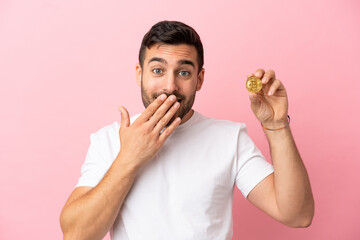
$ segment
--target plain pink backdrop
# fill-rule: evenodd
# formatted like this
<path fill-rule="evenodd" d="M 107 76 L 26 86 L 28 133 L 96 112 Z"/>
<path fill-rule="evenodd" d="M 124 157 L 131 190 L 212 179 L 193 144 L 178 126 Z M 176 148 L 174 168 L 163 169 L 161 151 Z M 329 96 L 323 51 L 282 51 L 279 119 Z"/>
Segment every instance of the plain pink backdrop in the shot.
<path fill-rule="evenodd" d="M 135 65 L 142 36 L 156 22 L 162 20 L 180 20 L 194 27 L 202 38 L 205 50 L 205 83 L 196 100 L 195 109 L 207 116 L 244 122 L 248 125 L 249 134 L 269 160 L 269 150 L 262 129 L 250 110 L 245 83 L 246 75 L 258 68 L 274 69 L 287 88 L 290 102 L 289 113 L 292 117 L 291 128 L 309 173 L 316 203 L 316 213 L 312 225 L 306 229 L 292 229 L 277 223 L 248 203 L 236 189 L 234 197 L 234 239 L 337 239 L 349 240 L 360 239 L 360 178 L 359 129 L 360 11 L 360 4 L 357 0 L 253 1 L 185 1 L 101 1 L 89 0 L 71 1 L 49 0 L 16 1 L 2 0 L 0 4 L 0 174 L 0 239 L 62 239 L 58 214 L 77 181 L 89 144 L 89 135 L 100 128 L 120 119 L 117 106 L 124 104 L 132 115 L 143 110 L 140 93 L 135 81 Z"/>

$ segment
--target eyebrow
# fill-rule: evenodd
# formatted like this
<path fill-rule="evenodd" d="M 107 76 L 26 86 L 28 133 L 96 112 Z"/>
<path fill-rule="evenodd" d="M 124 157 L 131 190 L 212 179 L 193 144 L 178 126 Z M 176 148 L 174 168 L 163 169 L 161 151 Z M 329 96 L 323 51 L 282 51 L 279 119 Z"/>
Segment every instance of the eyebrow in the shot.
<path fill-rule="evenodd" d="M 194 67 L 195 69 L 195 65 L 192 61 L 188 60 L 179 60 L 178 63 L 180 65 L 190 65 Z"/>
<path fill-rule="evenodd" d="M 165 64 L 167 64 L 167 61 L 165 59 L 157 57 L 155 57 L 151 58 L 148 62 L 148 64 L 154 61 L 159 62 Z M 192 61 L 188 60 L 179 60 L 178 63 L 178 65 L 190 65 L 194 67 L 195 69 L 195 65 Z"/>
<path fill-rule="evenodd" d="M 162 58 L 156 57 L 151 58 L 148 62 L 148 64 L 149 64 L 154 61 L 164 63 L 162 64 L 167 64 L 166 60 Z"/>

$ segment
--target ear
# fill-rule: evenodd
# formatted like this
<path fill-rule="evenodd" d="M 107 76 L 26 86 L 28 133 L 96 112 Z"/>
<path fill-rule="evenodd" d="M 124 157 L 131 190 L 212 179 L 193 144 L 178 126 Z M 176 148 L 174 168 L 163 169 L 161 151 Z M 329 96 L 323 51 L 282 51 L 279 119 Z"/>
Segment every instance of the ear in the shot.
<path fill-rule="evenodd" d="M 137 63 L 135 67 L 136 69 L 136 78 L 137 84 L 140 88 L 141 87 L 141 83 L 142 69 L 139 63 Z"/>
<path fill-rule="evenodd" d="M 201 88 L 204 81 L 204 76 L 205 70 L 206 69 L 202 68 L 198 75 L 196 90 L 197 91 L 199 91 Z"/>

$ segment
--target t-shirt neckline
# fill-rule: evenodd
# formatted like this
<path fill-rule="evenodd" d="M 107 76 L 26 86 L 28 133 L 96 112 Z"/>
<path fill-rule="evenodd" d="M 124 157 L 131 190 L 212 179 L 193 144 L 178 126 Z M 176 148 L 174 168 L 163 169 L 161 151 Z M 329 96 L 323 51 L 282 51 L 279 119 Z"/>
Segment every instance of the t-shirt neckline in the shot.
<path fill-rule="evenodd" d="M 176 128 L 174 132 L 185 129 L 186 128 L 191 125 L 198 119 L 199 115 L 199 113 L 197 111 L 193 110 L 194 111 L 192 115 L 185 123 L 181 124 Z"/>

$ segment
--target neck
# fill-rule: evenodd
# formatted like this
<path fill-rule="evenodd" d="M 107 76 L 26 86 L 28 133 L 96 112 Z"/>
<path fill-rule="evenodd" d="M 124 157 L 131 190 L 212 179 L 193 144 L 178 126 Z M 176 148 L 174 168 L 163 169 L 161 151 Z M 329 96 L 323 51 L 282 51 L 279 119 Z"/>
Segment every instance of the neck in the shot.
<path fill-rule="evenodd" d="M 194 111 L 192 108 L 182 119 L 180 125 L 184 123 L 189 120 L 192 116 L 194 112 Z"/>

